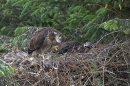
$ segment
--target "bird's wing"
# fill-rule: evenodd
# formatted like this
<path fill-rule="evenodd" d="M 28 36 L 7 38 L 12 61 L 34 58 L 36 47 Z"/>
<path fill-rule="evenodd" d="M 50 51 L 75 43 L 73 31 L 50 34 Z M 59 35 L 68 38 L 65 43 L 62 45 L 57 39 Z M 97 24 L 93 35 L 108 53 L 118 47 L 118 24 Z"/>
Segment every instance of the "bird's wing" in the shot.
<path fill-rule="evenodd" d="M 55 29 L 51 27 L 44 27 L 42 28 L 37 29 L 37 30 L 33 33 L 31 38 L 30 41 L 28 49 L 28 53 L 31 53 L 36 50 L 41 48 L 47 44 L 45 43 L 44 42 L 44 41 L 48 33 L 48 31 L 51 32 L 55 32 L 61 36 L 63 40 L 64 38 L 63 34 L 62 34 L 58 31 Z M 55 40 L 54 39 L 54 41 L 55 41 Z M 43 46 L 43 44 L 44 44 L 44 45 Z"/>
<path fill-rule="evenodd" d="M 44 39 L 45 39 L 47 33 L 46 30 L 40 29 L 38 30 L 36 30 L 33 34 L 30 40 L 28 51 L 28 53 L 31 53 L 36 50 L 40 48 L 41 48 L 42 44 L 44 43 Z"/>

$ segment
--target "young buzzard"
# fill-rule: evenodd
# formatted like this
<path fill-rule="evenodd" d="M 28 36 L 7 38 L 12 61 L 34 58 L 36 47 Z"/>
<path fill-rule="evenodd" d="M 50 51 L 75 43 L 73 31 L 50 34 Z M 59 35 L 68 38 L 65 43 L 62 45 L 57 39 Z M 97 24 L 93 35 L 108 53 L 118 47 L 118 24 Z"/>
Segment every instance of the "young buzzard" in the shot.
<path fill-rule="evenodd" d="M 64 36 L 58 31 L 55 29 L 51 27 L 44 27 L 42 28 L 37 29 L 34 33 L 33 33 L 31 38 L 30 41 L 28 49 L 28 53 L 30 54 L 34 52 L 35 50 L 35 55 L 34 53 L 35 56 L 39 54 L 51 52 L 50 51 L 53 45 L 56 45 L 60 43 L 64 40 Z"/>
<path fill-rule="evenodd" d="M 92 43 L 91 42 L 87 42 L 83 44 L 83 45 L 78 42 L 72 41 L 68 41 L 70 42 L 64 42 L 58 45 L 58 49 L 53 51 L 56 53 L 62 54 L 67 52 L 74 53 L 87 53 L 92 47 Z"/>

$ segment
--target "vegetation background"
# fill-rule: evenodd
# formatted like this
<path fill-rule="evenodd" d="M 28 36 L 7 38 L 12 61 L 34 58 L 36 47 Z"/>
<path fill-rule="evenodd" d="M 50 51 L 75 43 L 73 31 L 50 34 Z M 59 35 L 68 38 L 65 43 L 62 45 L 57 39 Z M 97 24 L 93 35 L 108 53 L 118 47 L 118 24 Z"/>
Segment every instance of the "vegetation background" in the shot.
<path fill-rule="evenodd" d="M 101 41 L 104 43 L 108 43 L 114 39 L 118 39 L 116 40 L 122 39 L 120 40 L 125 39 L 127 33 L 128 34 L 129 34 L 130 22 L 129 17 L 130 19 L 130 5 L 130 1 L 126 0 L 0 0 L 0 33 L 1 35 L 5 35 L 11 37 L 16 37 L 18 38 L 17 39 L 11 41 L 14 41 L 15 45 L 17 45 L 17 40 L 22 37 L 18 37 L 25 32 L 26 28 L 31 26 L 34 27 L 44 27 L 49 26 L 54 27 L 66 36 L 66 40 L 74 40 L 78 41 L 82 43 L 86 41 L 96 42 L 105 35 L 113 31 L 115 31 L 110 35 L 106 37 Z M 116 32 L 119 32 L 116 30 L 120 30 L 120 34 Z M 20 39 L 20 41 L 24 41 L 22 40 Z"/>

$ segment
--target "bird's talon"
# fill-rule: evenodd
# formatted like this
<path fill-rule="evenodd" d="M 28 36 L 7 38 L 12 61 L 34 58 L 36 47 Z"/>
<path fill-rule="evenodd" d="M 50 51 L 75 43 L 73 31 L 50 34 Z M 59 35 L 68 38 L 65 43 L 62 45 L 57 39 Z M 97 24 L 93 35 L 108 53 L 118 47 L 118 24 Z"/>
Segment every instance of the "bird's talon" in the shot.
<path fill-rule="evenodd" d="M 39 54 L 39 57 L 42 57 L 43 60 L 45 57 L 44 55 Z"/>
<path fill-rule="evenodd" d="M 58 50 L 59 46 L 57 45 L 53 47 L 56 51 Z"/>

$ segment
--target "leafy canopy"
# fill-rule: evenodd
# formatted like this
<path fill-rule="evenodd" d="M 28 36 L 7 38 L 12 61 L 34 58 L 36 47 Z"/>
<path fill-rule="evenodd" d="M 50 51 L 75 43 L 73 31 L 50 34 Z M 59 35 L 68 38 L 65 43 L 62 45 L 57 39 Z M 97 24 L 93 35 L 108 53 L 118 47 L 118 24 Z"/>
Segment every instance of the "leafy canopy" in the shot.
<path fill-rule="evenodd" d="M 129 14 L 130 2 L 129 0 L 1 0 L 0 3 L 0 11 L 1 9 L 0 16 L 0 26 L 1 34 L 5 34 L 11 36 L 15 36 L 15 37 L 23 33 L 23 29 L 22 28 L 26 26 L 27 28 L 28 26 L 41 27 L 48 26 L 55 27 L 67 37 L 67 40 L 76 40 L 82 42 L 84 42 L 88 40 L 91 41 L 95 42 L 101 38 L 101 37 L 110 32 L 119 28 L 124 29 L 123 31 L 126 33 L 129 33 L 129 30 L 125 30 L 130 28 L 129 27 L 125 27 L 125 25 L 120 25 L 122 21 L 117 21 L 123 18 L 125 20 L 124 21 L 129 18 Z M 117 18 L 117 20 L 114 19 Z"/>

